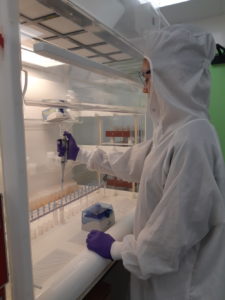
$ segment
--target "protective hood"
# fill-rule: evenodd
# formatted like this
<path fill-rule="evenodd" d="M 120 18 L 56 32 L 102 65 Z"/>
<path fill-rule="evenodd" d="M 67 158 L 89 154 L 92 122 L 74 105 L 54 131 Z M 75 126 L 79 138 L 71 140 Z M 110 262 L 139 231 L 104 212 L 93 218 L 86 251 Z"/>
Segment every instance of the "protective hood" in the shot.
<path fill-rule="evenodd" d="M 149 103 L 150 115 L 153 122 L 154 131 L 153 136 L 154 142 L 158 143 L 176 129 L 195 119 L 208 119 L 208 113 L 210 89 L 210 78 L 209 67 L 216 51 L 214 39 L 210 33 L 203 32 L 191 25 L 172 25 L 149 34 L 145 48 L 145 56 L 149 59 L 152 73 L 151 82 L 151 91 L 149 97 Z"/>

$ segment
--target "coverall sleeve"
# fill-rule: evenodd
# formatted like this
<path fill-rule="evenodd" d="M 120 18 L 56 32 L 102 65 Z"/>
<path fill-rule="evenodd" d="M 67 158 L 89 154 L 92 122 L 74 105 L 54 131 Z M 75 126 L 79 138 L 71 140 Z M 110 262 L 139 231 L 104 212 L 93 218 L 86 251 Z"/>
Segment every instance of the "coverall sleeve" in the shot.
<path fill-rule="evenodd" d="M 180 262 L 189 250 L 206 236 L 210 229 L 210 220 L 213 214 L 213 205 L 219 198 L 221 201 L 221 195 L 213 173 L 213 156 L 211 151 L 198 146 L 185 144 L 175 150 L 170 160 L 162 196 L 145 225 L 135 240 L 134 234 L 125 236 L 122 242 L 115 242 L 112 247 L 111 254 L 114 259 L 122 258 L 124 267 L 141 279 L 147 279 L 154 275 L 161 275 L 178 271 Z M 145 184 L 147 190 L 145 193 L 151 200 L 151 187 Z M 142 201 L 141 194 L 139 201 Z"/>
<path fill-rule="evenodd" d="M 121 179 L 133 182 L 139 182 L 140 180 L 145 158 L 151 150 L 152 145 L 152 141 L 150 139 L 149 141 L 138 144 L 130 148 L 126 152 L 122 152 L 116 151 L 111 153 L 107 153 L 100 149 L 96 148 L 93 152 L 89 152 L 81 149 L 79 152 L 77 160 L 81 163 L 85 163 L 88 169 L 98 171 L 102 173 L 115 176 Z"/>

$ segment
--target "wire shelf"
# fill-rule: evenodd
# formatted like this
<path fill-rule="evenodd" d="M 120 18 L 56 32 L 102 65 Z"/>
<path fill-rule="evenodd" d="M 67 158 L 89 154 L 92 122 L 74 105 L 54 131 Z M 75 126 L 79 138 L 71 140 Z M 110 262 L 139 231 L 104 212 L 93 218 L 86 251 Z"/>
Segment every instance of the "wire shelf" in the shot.
<path fill-rule="evenodd" d="M 69 204 L 80 199 L 81 198 L 101 188 L 103 185 L 85 185 L 78 189 L 78 190 L 59 199 L 44 205 L 30 212 L 29 217 L 30 222 L 32 222 L 44 216 Z"/>

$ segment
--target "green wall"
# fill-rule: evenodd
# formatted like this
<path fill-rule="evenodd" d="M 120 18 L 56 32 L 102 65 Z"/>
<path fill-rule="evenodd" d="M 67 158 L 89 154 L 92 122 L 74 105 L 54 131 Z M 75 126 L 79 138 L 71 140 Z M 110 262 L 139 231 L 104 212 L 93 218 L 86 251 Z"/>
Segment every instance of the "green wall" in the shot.
<path fill-rule="evenodd" d="M 215 127 L 220 140 L 220 142 L 224 158 L 225 158 L 225 64 L 220 64 L 222 65 L 217 65 L 211 66 L 211 73 L 212 83 L 211 94 L 210 113 L 211 121 L 212 123 Z"/>

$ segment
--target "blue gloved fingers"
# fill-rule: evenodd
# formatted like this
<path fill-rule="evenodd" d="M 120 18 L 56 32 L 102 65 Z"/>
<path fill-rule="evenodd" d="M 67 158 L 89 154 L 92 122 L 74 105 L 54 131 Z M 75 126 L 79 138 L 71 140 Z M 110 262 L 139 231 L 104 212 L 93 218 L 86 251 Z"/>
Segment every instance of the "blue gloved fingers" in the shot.
<path fill-rule="evenodd" d="M 95 234 L 102 231 L 97 230 L 91 230 L 89 233 L 89 235 L 91 235 Z"/>
<path fill-rule="evenodd" d="M 87 247 L 88 249 L 97 253 L 97 248 L 94 247 L 90 241 L 87 243 Z"/>
<path fill-rule="evenodd" d="M 70 133 L 66 131 L 64 131 L 63 136 L 66 136 L 69 140 L 72 136 L 71 133 Z"/>
<path fill-rule="evenodd" d="M 93 244 L 95 241 L 96 240 L 97 240 L 99 236 L 99 232 L 101 231 L 93 230 L 87 235 L 86 241 L 87 245 Z"/>
<path fill-rule="evenodd" d="M 80 149 L 77 145 L 77 144 L 74 138 L 71 133 L 67 132 L 69 131 L 64 131 L 64 134 L 63 134 L 68 140 L 68 144 L 67 159 L 70 160 L 76 160 L 78 153 Z"/>
<path fill-rule="evenodd" d="M 98 241 L 96 245 L 95 237 L 89 237 L 91 238 L 87 238 L 86 242 L 87 246 L 88 249 L 93 251 L 97 253 L 98 253 L 97 249 L 98 251 L 97 247 Z"/>
<path fill-rule="evenodd" d="M 97 232 L 98 234 L 98 230 L 92 230 L 92 232 L 91 230 L 87 236 L 87 240 L 88 239 L 96 235 Z"/>
<path fill-rule="evenodd" d="M 113 260 L 112 259 L 111 254 L 110 252 L 112 244 L 115 240 L 114 239 L 111 235 L 105 233 L 97 230 L 92 230 L 88 235 L 86 240 L 87 246 L 88 249 L 93 251 L 105 258 Z"/>
<path fill-rule="evenodd" d="M 89 233 L 87 237 L 87 240 L 94 239 L 103 238 L 107 238 L 111 239 L 112 238 L 111 235 L 108 234 L 98 230 L 93 230 L 90 232 Z"/>
<path fill-rule="evenodd" d="M 71 135 L 71 133 L 65 130 L 63 134 L 64 136 L 69 135 Z"/>

